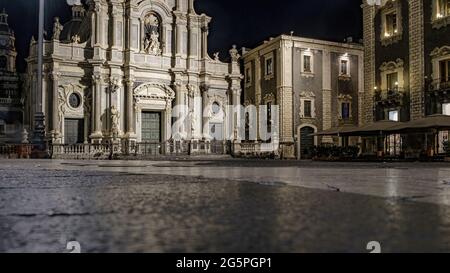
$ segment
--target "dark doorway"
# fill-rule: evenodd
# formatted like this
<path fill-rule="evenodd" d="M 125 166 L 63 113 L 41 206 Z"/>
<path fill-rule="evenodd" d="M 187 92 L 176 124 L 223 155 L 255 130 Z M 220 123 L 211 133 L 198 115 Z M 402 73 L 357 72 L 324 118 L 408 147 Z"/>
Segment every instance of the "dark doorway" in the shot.
<path fill-rule="evenodd" d="M 161 113 L 159 112 L 142 112 L 142 132 L 142 142 L 161 142 Z"/>
<path fill-rule="evenodd" d="M 301 158 L 304 159 L 308 159 L 312 158 L 312 154 L 314 146 L 314 136 L 311 135 L 315 133 L 315 132 L 314 128 L 310 127 L 304 127 L 300 129 L 300 150 Z"/>
<path fill-rule="evenodd" d="M 65 119 L 65 143 L 68 144 L 79 144 L 84 142 L 84 120 L 82 119 Z"/>

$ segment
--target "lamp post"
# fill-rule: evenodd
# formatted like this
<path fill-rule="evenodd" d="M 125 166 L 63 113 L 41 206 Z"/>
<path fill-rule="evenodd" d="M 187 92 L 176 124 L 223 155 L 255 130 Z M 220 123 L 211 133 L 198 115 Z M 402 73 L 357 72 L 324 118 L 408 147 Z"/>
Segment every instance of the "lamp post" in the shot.
<path fill-rule="evenodd" d="M 42 82 L 43 78 L 43 53 L 44 19 L 44 0 L 39 0 L 39 11 L 38 34 L 38 48 L 37 55 L 38 59 L 37 68 L 37 86 L 35 98 L 36 98 L 35 104 L 34 123 L 34 129 L 32 142 L 37 146 L 36 148 L 42 152 L 45 148 L 45 143 L 44 139 L 45 135 L 45 116 L 43 112 L 42 105 L 42 91 L 43 86 Z"/>

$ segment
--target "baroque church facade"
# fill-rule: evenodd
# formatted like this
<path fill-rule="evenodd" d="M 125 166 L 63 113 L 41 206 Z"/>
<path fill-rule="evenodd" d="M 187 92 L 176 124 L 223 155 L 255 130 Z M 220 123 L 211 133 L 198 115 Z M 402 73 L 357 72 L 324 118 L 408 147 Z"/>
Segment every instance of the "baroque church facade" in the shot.
<path fill-rule="evenodd" d="M 197 14 L 194 9 L 194 0 L 86 0 L 80 5 L 72 5 L 72 19 L 64 24 L 55 17 L 52 35 L 44 40 L 44 68 L 43 91 L 41 98 L 36 96 L 37 42 L 33 39 L 30 45 L 30 54 L 27 60 L 29 103 L 26 120 L 34 128 L 34 111 L 42 111 L 45 115 L 45 136 L 55 144 L 104 143 L 114 139 L 123 143 L 162 142 L 172 140 L 176 134 L 181 140 L 192 141 L 222 139 L 233 135 L 233 126 L 226 122 L 227 116 L 215 114 L 220 109 L 225 109 L 227 105 L 239 105 L 241 93 L 240 82 L 242 78 L 238 62 L 240 56 L 235 46 L 230 51 L 231 63 L 221 62 L 216 54 L 214 60 L 208 56 L 208 28 L 211 18 L 204 14 Z M 177 105 L 187 105 L 189 121 L 177 127 L 177 133 L 171 130 L 177 119 L 172 117 Z M 43 107 L 38 109 L 35 105 Z"/>
<path fill-rule="evenodd" d="M 15 36 L 14 31 L 9 27 L 7 14 L 4 10 L 0 12 L 0 143 L 14 143 L 20 140 L 22 132 L 23 116 L 23 108 L 24 98 L 22 95 L 19 75 L 16 70 L 16 63 L 17 53 L 15 45 Z"/>

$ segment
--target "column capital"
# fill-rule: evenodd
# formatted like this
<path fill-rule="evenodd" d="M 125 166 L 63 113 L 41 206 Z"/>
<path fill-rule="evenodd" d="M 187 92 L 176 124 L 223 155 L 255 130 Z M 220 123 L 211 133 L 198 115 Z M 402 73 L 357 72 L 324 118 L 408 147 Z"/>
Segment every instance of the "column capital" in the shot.
<path fill-rule="evenodd" d="M 101 83 L 101 80 L 102 82 L 104 78 L 103 77 L 101 74 L 94 74 L 93 73 L 92 78 L 95 83 Z"/>
<path fill-rule="evenodd" d="M 50 76 L 51 80 L 55 81 L 59 79 L 61 77 L 61 73 L 56 71 L 54 71 L 50 73 Z"/>

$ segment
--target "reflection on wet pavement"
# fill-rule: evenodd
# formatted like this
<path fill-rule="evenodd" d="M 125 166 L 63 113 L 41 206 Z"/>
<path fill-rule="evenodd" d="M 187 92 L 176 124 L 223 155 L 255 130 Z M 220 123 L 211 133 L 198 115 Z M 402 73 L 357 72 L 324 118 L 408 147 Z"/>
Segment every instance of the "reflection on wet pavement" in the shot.
<path fill-rule="evenodd" d="M 44 161 L 0 161 L 0 252 L 64 252 L 66 241 L 79 240 L 83 252 L 364 252 L 368 241 L 380 241 L 383 252 L 450 252 L 450 211 L 448 193 L 449 168 L 444 165 L 395 165 L 391 168 L 368 164 L 343 165 L 339 164 L 312 164 L 284 166 L 274 162 L 272 167 L 245 162 L 96 162 Z"/>

